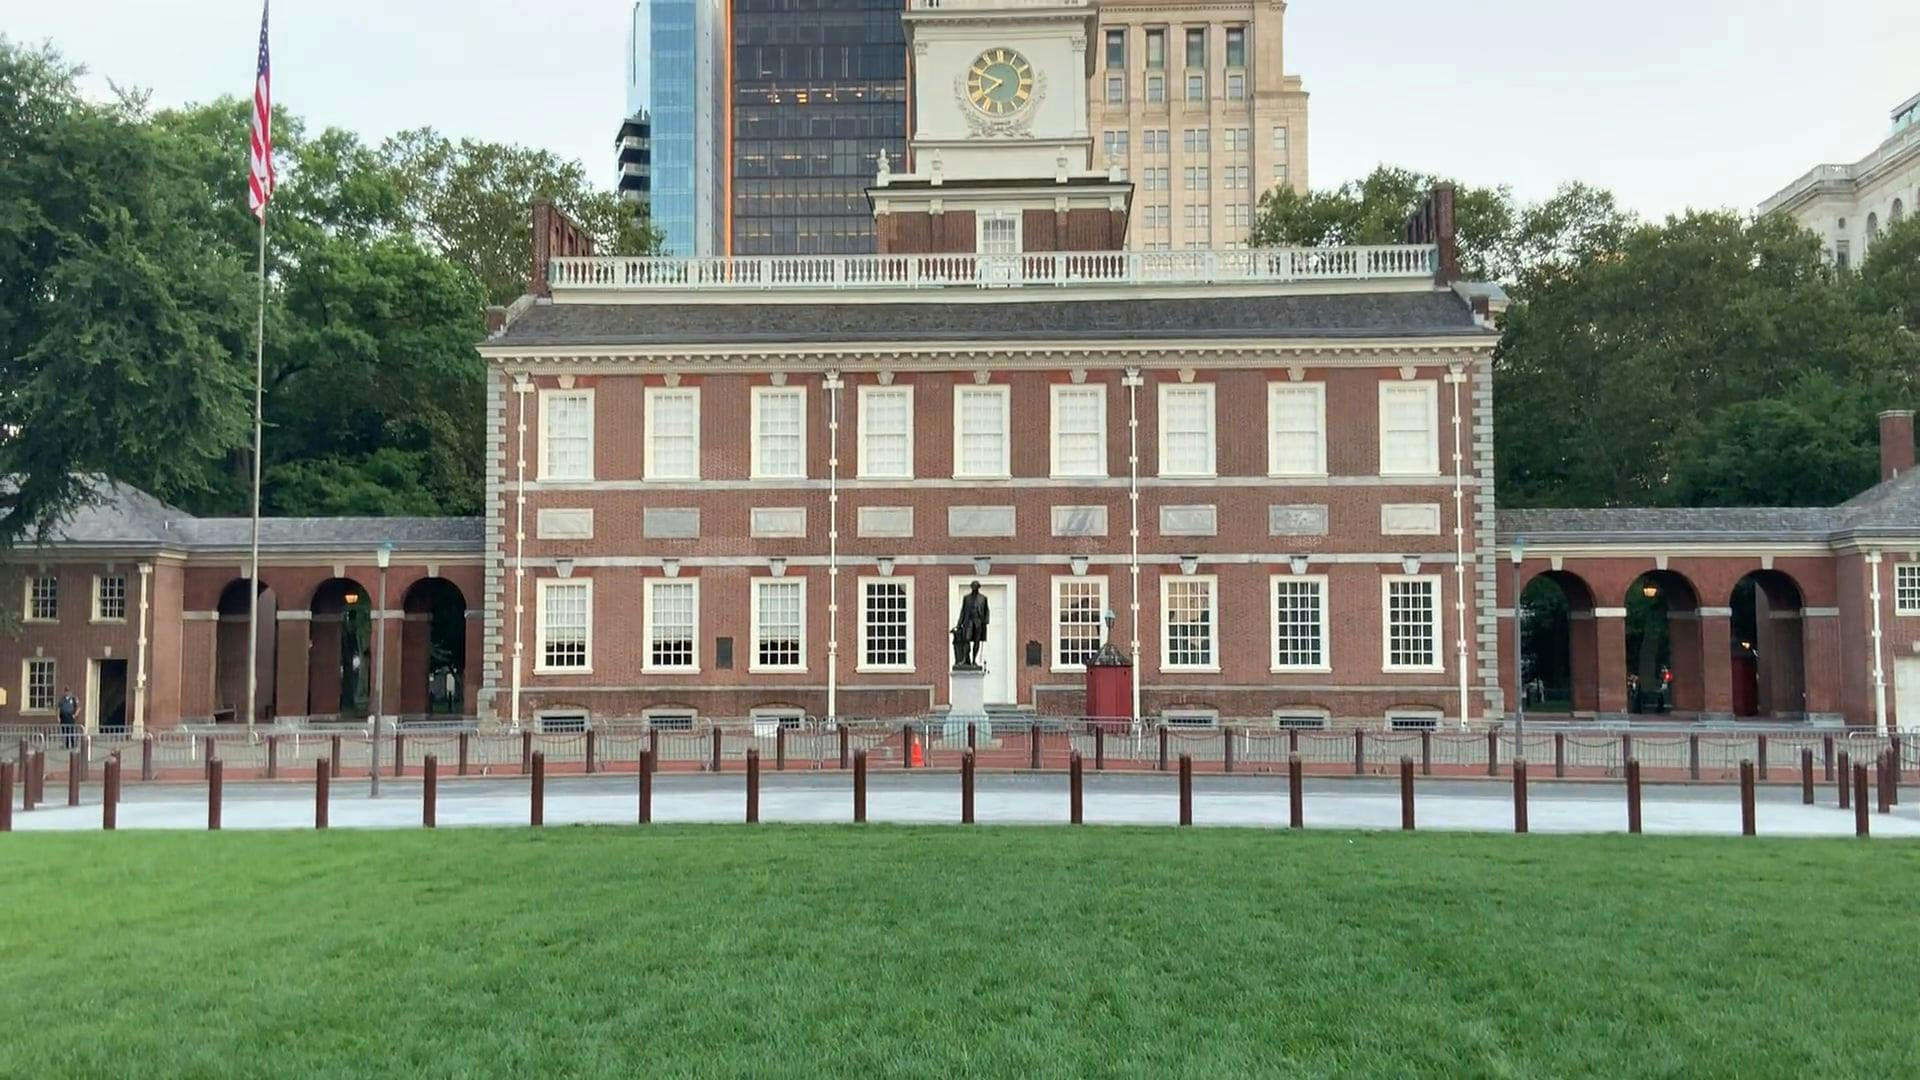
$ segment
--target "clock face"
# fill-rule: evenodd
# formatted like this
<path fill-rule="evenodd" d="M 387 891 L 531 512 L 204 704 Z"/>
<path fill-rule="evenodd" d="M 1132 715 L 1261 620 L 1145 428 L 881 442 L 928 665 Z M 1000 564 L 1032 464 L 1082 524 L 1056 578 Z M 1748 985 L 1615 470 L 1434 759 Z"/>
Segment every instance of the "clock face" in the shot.
<path fill-rule="evenodd" d="M 968 97 L 975 108 L 989 116 L 1009 116 L 1025 108 L 1031 102 L 1034 83 L 1034 71 L 1027 59 L 1018 52 L 1007 48 L 990 48 L 979 55 L 969 68 L 966 85 Z"/>

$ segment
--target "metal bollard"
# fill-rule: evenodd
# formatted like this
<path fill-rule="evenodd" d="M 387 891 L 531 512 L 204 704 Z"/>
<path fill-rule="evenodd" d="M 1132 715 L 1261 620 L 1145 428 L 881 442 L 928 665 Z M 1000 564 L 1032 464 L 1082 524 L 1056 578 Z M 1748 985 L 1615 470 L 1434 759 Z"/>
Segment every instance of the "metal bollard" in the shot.
<path fill-rule="evenodd" d="M 1855 815 L 1856 836 L 1864 838 L 1870 836 L 1870 818 L 1867 803 L 1867 792 L 1868 786 L 1867 767 L 1863 764 L 1854 764 L 1853 769 L 1853 808 Z"/>
<path fill-rule="evenodd" d="M 216 751 L 215 738 L 211 735 L 202 736 L 203 762 L 203 776 L 211 778 L 211 762 L 215 759 Z"/>
<path fill-rule="evenodd" d="M 533 734 L 531 729 L 522 730 L 521 774 L 525 774 L 531 771 L 533 752 L 532 748 Z"/>
<path fill-rule="evenodd" d="M 867 818 L 867 751 L 861 750 L 855 753 L 853 759 L 853 808 L 855 823 L 864 823 Z"/>
<path fill-rule="evenodd" d="M 912 725 L 903 723 L 901 730 L 902 749 L 901 768 L 906 769 L 912 769 L 912 754 L 914 745 Z"/>
<path fill-rule="evenodd" d="M 424 757 L 422 765 L 422 823 L 424 828 L 435 828 L 437 824 L 437 782 L 438 768 L 436 755 L 429 754 Z"/>
<path fill-rule="evenodd" d="M 405 776 L 405 747 L 404 732 L 396 728 L 394 733 L 393 756 L 393 776 L 398 778 Z"/>
<path fill-rule="evenodd" d="M 652 819 L 652 805 L 654 762 L 654 752 L 650 749 L 641 751 L 638 767 L 638 806 L 637 819 L 639 824 L 649 824 Z"/>
<path fill-rule="evenodd" d="M 1629 759 L 1626 763 L 1626 771 L 1628 806 L 1628 830 L 1630 834 L 1638 834 L 1642 832 L 1641 770 L 1637 759 Z"/>
<path fill-rule="evenodd" d="M 223 785 L 224 762 L 217 758 L 210 758 L 207 763 L 208 799 L 208 831 L 218 831 L 221 827 L 221 817 Z"/>
<path fill-rule="evenodd" d="M 1566 774 L 1565 738 L 1564 732 L 1554 732 L 1554 769 L 1556 778 L 1564 778 Z"/>
<path fill-rule="evenodd" d="M 77 762 L 78 773 L 83 783 L 89 779 L 90 761 L 93 743 L 92 734 L 82 734 L 80 742 L 80 751 Z M 75 766 L 75 761 L 70 754 L 69 762 L 70 768 Z"/>
<path fill-rule="evenodd" d="M 1158 728 L 1158 771 L 1164 772 L 1168 770 L 1169 764 L 1169 734 L 1166 726 L 1162 723 Z"/>
<path fill-rule="evenodd" d="M 748 824 L 759 823 L 759 791 L 760 761 L 758 748 L 749 748 L 746 753 L 746 796 L 745 819 Z"/>
<path fill-rule="evenodd" d="M 1363 775 L 1365 770 L 1364 729 L 1356 729 L 1354 733 L 1354 775 Z"/>
<path fill-rule="evenodd" d="M 457 775 L 463 777 L 468 775 L 470 734 L 462 730 L 457 737 Z"/>
<path fill-rule="evenodd" d="M 658 740 L 658 730 L 650 727 L 648 731 L 648 759 L 650 763 L 649 772 L 658 772 L 660 758 Z"/>
<path fill-rule="evenodd" d="M 1041 768 L 1042 759 L 1041 744 L 1041 731 L 1040 726 L 1037 722 L 1030 725 L 1030 769 L 1037 770 Z"/>
<path fill-rule="evenodd" d="M 838 742 L 839 768 L 845 770 L 850 768 L 850 734 L 846 724 L 842 723 L 837 726 Z"/>
<path fill-rule="evenodd" d="M 330 739 L 330 756 L 327 760 L 330 764 L 330 777 L 339 778 L 342 774 L 343 763 L 342 758 L 342 743 L 340 734 L 333 734 Z"/>
<path fill-rule="evenodd" d="M 1105 724 L 1096 724 L 1094 727 L 1095 763 L 1094 767 L 1096 771 L 1104 771 L 1104 740 Z"/>
<path fill-rule="evenodd" d="M 154 779 L 154 740 L 150 732 L 142 736 L 141 781 L 149 782 Z"/>
<path fill-rule="evenodd" d="M 1902 768 L 1900 744 L 1900 736 L 1896 734 L 1890 737 L 1891 747 L 1887 753 L 1888 762 L 1887 771 L 1889 804 L 1895 806 L 1899 805 L 1899 792 L 1902 775 Z"/>
<path fill-rule="evenodd" d="M 1881 814 L 1891 813 L 1892 804 L 1891 789 L 1891 755 L 1883 752 L 1877 759 L 1876 782 L 1877 812 Z"/>
<path fill-rule="evenodd" d="M 1290 828 L 1299 829 L 1304 828 L 1303 801 L 1303 772 L 1301 760 L 1298 754 L 1289 754 L 1288 768 L 1289 772 L 1289 802 Z"/>
<path fill-rule="evenodd" d="M 1513 781 L 1514 809 L 1514 829 L 1517 834 L 1524 834 L 1528 832 L 1528 804 L 1527 763 L 1524 757 L 1515 757 L 1511 769 Z"/>
<path fill-rule="evenodd" d="M 544 820 L 545 768 L 545 752 L 533 752 L 531 766 L 530 826 L 542 828 Z"/>
<path fill-rule="evenodd" d="M 0 833 L 12 831 L 13 806 L 12 808 L 15 765 L 9 761 L 0 761 Z"/>
<path fill-rule="evenodd" d="M 585 751 L 584 772 L 588 775 L 594 774 L 596 770 L 596 731 L 590 727 L 585 731 Z"/>
<path fill-rule="evenodd" d="M 1410 756 L 1402 756 L 1400 764 L 1401 828 L 1406 831 L 1412 831 L 1416 828 L 1413 762 Z"/>
<path fill-rule="evenodd" d="M 67 807 L 76 807 L 80 806 L 81 786 L 81 772 L 76 768 L 74 758 L 70 755 L 68 760 L 67 779 Z"/>
<path fill-rule="evenodd" d="M 1070 824 L 1080 825 L 1084 823 L 1083 810 L 1083 773 L 1082 754 L 1076 750 L 1071 753 L 1069 764 L 1070 780 Z"/>
<path fill-rule="evenodd" d="M 117 805 L 119 798 L 119 790 L 121 763 L 117 756 L 108 759 L 104 766 L 102 801 L 102 831 L 114 831 L 117 827 Z"/>
<path fill-rule="evenodd" d="M 1756 835 L 1755 804 L 1755 764 L 1749 760 L 1742 760 L 1739 769 L 1742 835 L 1749 836 Z"/>
<path fill-rule="evenodd" d="M 970 746 L 963 753 L 961 772 L 961 824 L 971 824 L 975 823 L 975 750 Z"/>
<path fill-rule="evenodd" d="M 1287 731 L 1288 737 L 1288 751 L 1290 755 L 1298 752 L 1298 729 L 1289 727 Z"/>
<path fill-rule="evenodd" d="M 1822 747 L 1823 780 L 1830 781 L 1834 779 L 1835 761 L 1833 736 L 1829 734 L 1822 737 Z"/>
<path fill-rule="evenodd" d="M 711 729 L 711 754 L 710 771 L 717 774 L 723 771 L 723 758 L 724 736 L 722 729 L 717 725 Z"/>
<path fill-rule="evenodd" d="M 22 757 L 20 764 L 21 807 L 23 813 L 33 810 L 33 754 L 29 752 Z"/>
<path fill-rule="evenodd" d="M 315 830 L 325 830 L 328 826 L 329 788 L 333 765 L 331 758 L 321 758 L 316 761 L 315 772 Z"/>
<path fill-rule="evenodd" d="M 1701 779 L 1699 734 L 1695 733 L 1690 733 L 1688 738 L 1689 748 L 1689 778 L 1695 782 Z"/>
<path fill-rule="evenodd" d="M 1759 781 L 1766 781 L 1769 777 L 1768 748 L 1767 737 L 1765 733 L 1758 733 L 1756 737 L 1757 777 Z"/>
<path fill-rule="evenodd" d="M 1193 823 L 1192 784 L 1192 759 L 1190 754 L 1183 753 L 1179 759 L 1179 825 L 1190 827 Z"/>
<path fill-rule="evenodd" d="M 1813 805 L 1815 801 L 1813 766 L 1813 753 L 1811 748 L 1803 747 L 1801 751 L 1800 773 L 1802 792 L 1802 800 L 1804 805 Z"/>
<path fill-rule="evenodd" d="M 278 778 L 278 735 L 269 734 L 266 739 L 267 751 L 266 778 L 270 780 Z"/>
<path fill-rule="evenodd" d="M 1230 726 L 1222 727 L 1223 743 L 1223 772 L 1228 773 L 1234 772 L 1234 729 Z"/>
<path fill-rule="evenodd" d="M 1495 778 L 1498 774 L 1498 761 L 1499 745 L 1497 729 L 1490 729 L 1487 733 L 1487 738 L 1488 776 Z"/>
<path fill-rule="evenodd" d="M 975 721 L 967 723 L 967 749 L 971 750 L 976 749 L 977 730 Z"/>
<path fill-rule="evenodd" d="M 1850 809 L 1851 803 L 1852 776 L 1850 756 L 1847 752 L 1843 751 L 1838 754 L 1838 767 L 1839 771 L 1838 786 L 1838 805 L 1841 810 Z"/>
<path fill-rule="evenodd" d="M 786 771 L 786 727 L 783 722 L 775 729 L 776 771 Z"/>

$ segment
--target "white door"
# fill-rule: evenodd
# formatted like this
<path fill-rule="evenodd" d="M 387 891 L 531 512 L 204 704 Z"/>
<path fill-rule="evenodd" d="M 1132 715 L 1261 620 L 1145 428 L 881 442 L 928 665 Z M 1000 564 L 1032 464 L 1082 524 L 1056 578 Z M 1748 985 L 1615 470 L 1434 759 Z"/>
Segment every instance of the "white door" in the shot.
<path fill-rule="evenodd" d="M 1016 703 L 1016 628 L 1014 624 L 1014 581 L 1010 578 L 996 578 L 963 576 L 953 578 L 950 592 L 949 631 L 958 618 L 961 602 L 974 581 L 978 581 L 989 606 L 989 623 L 986 637 L 979 654 L 979 661 L 985 669 L 984 691 L 985 705 L 1010 705 Z M 950 647 L 946 656 L 950 664 L 952 655 Z"/>
<path fill-rule="evenodd" d="M 1920 729 L 1920 657 L 1904 657 L 1894 659 L 1895 719 L 1902 730 Z"/>

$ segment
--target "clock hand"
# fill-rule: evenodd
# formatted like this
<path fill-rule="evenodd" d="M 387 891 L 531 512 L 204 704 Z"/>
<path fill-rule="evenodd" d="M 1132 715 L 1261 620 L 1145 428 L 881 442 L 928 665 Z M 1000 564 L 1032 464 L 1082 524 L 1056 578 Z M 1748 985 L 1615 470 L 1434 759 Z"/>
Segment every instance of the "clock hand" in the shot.
<path fill-rule="evenodd" d="M 991 80 L 992 85 L 984 88 L 989 91 L 996 90 L 1004 85 L 1004 79 L 994 77 L 983 73 L 983 80 Z"/>

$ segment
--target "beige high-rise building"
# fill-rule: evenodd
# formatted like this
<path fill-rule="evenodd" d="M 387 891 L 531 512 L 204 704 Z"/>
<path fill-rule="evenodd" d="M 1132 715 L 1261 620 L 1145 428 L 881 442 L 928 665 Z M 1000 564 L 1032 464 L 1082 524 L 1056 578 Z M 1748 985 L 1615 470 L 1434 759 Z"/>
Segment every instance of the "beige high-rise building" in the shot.
<path fill-rule="evenodd" d="M 1089 95 L 1089 128 L 1095 140 L 1095 164 L 1119 163 L 1136 186 L 1127 243 L 1129 250 L 1226 249 L 1246 246 L 1260 194 L 1279 183 L 1306 190 L 1308 96 L 1297 77 L 1284 72 L 1284 0 L 1102 0 Z"/>

